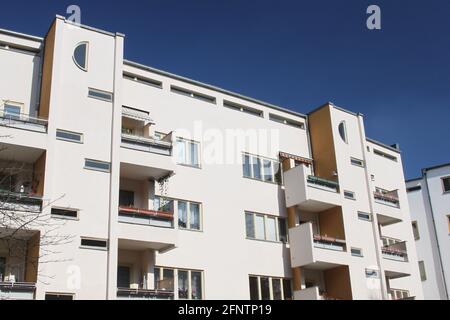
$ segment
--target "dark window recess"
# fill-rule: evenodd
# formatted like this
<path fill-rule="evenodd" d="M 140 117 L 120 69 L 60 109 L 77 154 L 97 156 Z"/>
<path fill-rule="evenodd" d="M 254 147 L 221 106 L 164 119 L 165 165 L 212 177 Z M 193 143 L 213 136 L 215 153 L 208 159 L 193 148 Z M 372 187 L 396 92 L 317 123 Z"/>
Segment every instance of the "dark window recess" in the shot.
<path fill-rule="evenodd" d="M 351 199 L 355 199 L 355 193 L 351 191 L 344 191 L 344 196 L 347 198 Z"/>
<path fill-rule="evenodd" d="M 82 246 L 93 247 L 103 248 L 107 248 L 107 241 L 105 240 L 86 239 L 85 239 L 81 239 L 81 244 Z"/>
<path fill-rule="evenodd" d="M 351 248 L 351 253 L 353 256 L 357 256 L 362 257 L 362 250 L 357 248 Z"/>
<path fill-rule="evenodd" d="M 412 192 L 421 190 L 421 186 L 419 185 L 420 186 L 416 186 L 408 188 L 407 187 L 407 192 Z"/>
<path fill-rule="evenodd" d="M 78 213 L 76 210 L 60 209 L 56 208 L 52 208 L 51 211 L 51 215 L 55 216 L 66 217 L 76 218 L 78 217 Z"/>
<path fill-rule="evenodd" d="M 379 156 L 384 157 L 388 159 L 393 161 L 397 161 L 397 158 L 393 156 L 383 152 L 376 149 L 373 149 L 374 154 L 375 154 Z"/>
<path fill-rule="evenodd" d="M 362 212 L 358 212 L 358 217 L 360 220 L 371 221 L 371 215 L 370 213 Z"/>
<path fill-rule="evenodd" d="M 304 129 L 305 127 L 304 123 L 290 119 L 286 118 L 273 114 L 269 114 L 269 119 L 272 121 L 280 123 L 294 127 L 300 129 Z"/>
<path fill-rule="evenodd" d="M 134 192 L 130 191 L 120 190 L 119 195 L 119 205 L 122 206 L 130 207 L 134 206 Z"/>
<path fill-rule="evenodd" d="M 171 86 L 171 92 L 187 96 L 200 100 L 211 103 L 216 103 L 216 98 L 206 95 L 196 92 L 191 91 L 186 89 L 174 86 Z"/>
<path fill-rule="evenodd" d="M 261 292 L 261 300 L 270 300 L 270 285 L 269 278 L 263 277 L 260 278 Z"/>
<path fill-rule="evenodd" d="M 250 300 L 259 300 L 258 280 L 258 279 L 259 278 L 250 276 L 249 278 L 250 296 Z"/>
<path fill-rule="evenodd" d="M 65 294 L 45 294 L 45 300 L 73 300 L 73 295 Z"/>
<path fill-rule="evenodd" d="M 162 88 L 162 82 L 157 80 L 146 78 L 129 73 L 125 73 L 124 71 L 123 76 L 123 78 L 126 79 L 130 80 L 143 84 L 159 88 Z"/>
<path fill-rule="evenodd" d="M 291 280 L 287 279 L 283 279 L 283 287 L 284 299 L 287 300 L 292 300 L 292 291 Z"/>
<path fill-rule="evenodd" d="M 444 192 L 450 192 L 450 177 L 447 177 L 442 179 L 443 180 L 443 184 Z"/>
<path fill-rule="evenodd" d="M 118 266 L 117 277 L 117 284 L 118 288 L 129 288 L 130 284 L 130 268 L 125 266 Z"/>

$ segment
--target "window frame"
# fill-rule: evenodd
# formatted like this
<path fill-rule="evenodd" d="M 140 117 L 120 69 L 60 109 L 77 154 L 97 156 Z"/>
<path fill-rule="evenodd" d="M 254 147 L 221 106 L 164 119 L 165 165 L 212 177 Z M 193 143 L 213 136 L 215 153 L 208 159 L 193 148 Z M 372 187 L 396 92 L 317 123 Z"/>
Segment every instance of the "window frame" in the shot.
<path fill-rule="evenodd" d="M 425 263 L 423 260 L 419 260 L 421 261 L 418 261 L 419 271 L 419 275 L 422 282 L 426 281 L 427 280 L 427 276 L 426 272 Z"/>
<path fill-rule="evenodd" d="M 365 212 L 361 211 L 357 211 L 357 215 L 359 220 L 370 222 L 372 221 L 372 214 Z M 363 217 L 362 215 L 366 215 L 369 217 L 367 218 Z"/>
<path fill-rule="evenodd" d="M 111 103 L 113 102 L 114 98 L 114 94 L 111 92 L 94 88 L 90 87 L 88 89 L 88 98 L 90 98 L 106 102 Z M 90 93 L 96 93 L 110 96 L 110 98 L 101 97 L 99 96 L 93 95 Z"/>
<path fill-rule="evenodd" d="M 205 278 L 203 270 L 193 269 L 181 268 L 161 266 L 154 266 L 155 274 L 155 281 L 154 285 L 156 290 L 157 286 L 156 280 L 157 278 L 156 273 L 158 273 L 160 281 L 165 279 L 163 278 L 164 270 L 172 270 L 174 277 L 174 298 L 176 297 L 180 300 L 205 300 L 205 282 L 204 284 Z M 188 273 L 188 298 L 179 298 L 178 273 L 181 271 Z M 201 274 L 201 295 L 200 299 L 192 299 L 192 272 L 197 272 Z"/>
<path fill-rule="evenodd" d="M 198 232 L 203 232 L 203 203 L 201 202 L 182 199 L 179 199 L 155 195 L 155 199 L 158 198 L 161 200 L 167 200 L 168 202 L 172 201 L 173 203 L 173 208 L 174 210 L 176 205 L 177 220 L 176 222 L 177 224 L 177 228 L 180 230 Z M 199 229 L 196 229 L 190 228 L 190 204 L 197 204 L 199 207 Z M 187 216 L 187 226 L 186 228 L 180 227 L 179 222 L 180 216 L 179 218 L 178 210 L 179 206 L 179 202 L 185 202 L 187 206 L 187 212 L 186 210 Z"/>
<path fill-rule="evenodd" d="M 353 157 L 350 158 L 350 163 L 353 165 L 358 167 L 365 168 L 365 165 L 364 160 L 363 160 Z"/>
<path fill-rule="evenodd" d="M 78 43 L 77 43 L 73 51 L 72 57 L 73 61 L 78 68 L 85 72 L 88 72 L 89 58 L 89 42 L 87 41 L 82 41 Z M 75 57 L 75 51 L 82 45 L 86 45 L 85 57 L 85 67 L 82 67 L 78 62 Z"/>
<path fill-rule="evenodd" d="M 338 124 L 338 132 L 341 139 L 344 143 L 348 144 L 348 140 L 347 129 L 346 122 L 347 121 L 343 120 Z M 341 132 L 341 125 L 343 129 L 343 132 Z"/>
<path fill-rule="evenodd" d="M 244 211 L 245 238 L 248 240 L 262 241 L 272 243 L 278 243 L 285 244 L 289 242 L 289 235 L 288 231 L 287 218 L 274 215 L 264 214 L 256 212 L 250 211 Z M 257 238 L 256 225 L 256 217 L 258 216 L 263 217 L 264 225 L 263 223 L 264 231 L 264 239 Z M 275 240 L 268 239 L 268 219 L 275 219 Z M 247 216 L 252 215 L 252 221 L 254 237 L 250 237 L 248 234 L 247 225 Z M 282 236 L 280 233 L 280 222 L 284 220 L 286 226 L 286 230 L 285 241 L 281 240 Z"/>
<path fill-rule="evenodd" d="M 447 191 L 445 188 L 445 180 L 448 180 L 449 182 L 449 188 L 450 186 L 450 176 L 444 176 L 446 177 L 441 177 L 442 188 L 443 190 L 443 194 L 449 194 L 450 192 L 450 187 Z"/>
<path fill-rule="evenodd" d="M 68 208 L 56 207 L 52 207 L 50 213 L 51 217 L 55 219 L 73 220 L 78 221 L 80 220 L 79 213 L 80 215 L 80 210 L 76 209 Z M 67 216 L 63 215 L 54 214 L 53 211 L 53 210 L 57 210 L 74 212 L 76 213 L 76 217 Z"/>
<path fill-rule="evenodd" d="M 274 280 L 279 281 L 280 285 L 281 300 L 293 300 L 293 291 L 292 280 L 291 278 L 272 276 L 260 275 L 250 274 L 248 275 L 249 295 L 250 300 L 251 298 L 251 294 L 250 279 L 253 278 L 257 279 L 257 287 L 258 299 L 253 301 L 262 301 L 262 290 L 261 279 L 268 279 L 269 289 L 269 299 L 265 301 L 274 301 L 274 293 L 273 286 Z M 289 281 L 289 290 L 292 297 L 286 297 L 285 286 L 285 282 Z"/>
<path fill-rule="evenodd" d="M 80 144 L 84 144 L 84 135 L 81 133 L 66 130 L 62 129 L 56 129 L 56 139 L 62 141 L 70 142 Z M 73 140 L 68 138 L 60 137 L 58 135 L 59 131 L 61 133 L 66 133 L 72 135 L 76 135 L 80 137 L 80 140 Z"/>
<path fill-rule="evenodd" d="M 107 239 L 97 238 L 80 236 L 80 246 L 78 246 L 82 249 L 87 249 L 104 251 L 108 251 L 109 247 L 109 244 Z M 94 241 L 100 241 L 105 242 L 106 246 L 105 247 L 101 246 L 97 246 L 85 245 L 82 244 L 83 240 Z"/>
<path fill-rule="evenodd" d="M 89 170 L 101 172 L 108 173 L 112 172 L 111 171 L 111 163 L 109 162 L 98 160 L 93 159 L 85 158 L 84 165 L 84 169 Z M 104 169 L 96 168 L 91 166 L 87 166 L 86 163 L 88 162 L 104 164 L 108 164 L 109 168 L 108 169 Z"/>
<path fill-rule="evenodd" d="M 176 143 L 176 163 L 179 165 L 200 169 L 202 168 L 202 162 L 201 143 L 198 141 L 193 140 L 180 137 L 176 137 L 175 141 Z M 196 165 L 189 163 L 192 158 L 192 152 L 191 146 L 192 144 L 197 145 L 197 156 L 198 164 Z M 181 141 L 184 145 L 185 154 L 184 155 L 184 162 L 179 162 L 179 144 Z"/>
<path fill-rule="evenodd" d="M 347 199 L 352 200 L 356 200 L 356 193 L 352 191 L 348 190 L 344 190 L 343 193 L 344 197 Z M 345 194 L 347 193 L 351 193 L 352 195 L 352 197 L 351 197 Z"/>
<path fill-rule="evenodd" d="M 242 172 L 243 178 L 274 184 L 281 185 L 283 184 L 283 177 L 282 166 L 279 160 L 274 159 L 253 154 L 247 152 L 243 152 L 241 160 L 242 162 Z M 266 180 L 265 168 L 264 163 L 266 160 L 271 162 L 270 168 L 270 172 L 271 180 Z M 244 161 L 247 156 L 249 160 L 248 164 L 250 169 L 250 176 L 246 176 L 245 173 L 244 167 L 247 163 Z M 259 178 L 255 176 L 255 167 L 253 166 L 257 164 L 253 162 L 255 158 L 258 164 L 259 162 Z M 276 163 L 278 166 L 278 173 L 276 170 Z M 277 175 L 281 176 L 277 179 Z"/>
<path fill-rule="evenodd" d="M 19 113 L 16 115 L 15 113 L 9 114 L 11 120 L 20 120 L 21 116 L 23 113 L 25 105 L 24 103 L 12 101 L 4 101 L 2 107 L 3 113 L 3 117 L 7 117 L 8 113 L 6 109 L 8 107 L 17 108 L 19 109 Z"/>
<path fill-rule="evenodd" d="M 357 257 L 364 257 L 363 252 L 363 250 L 361 248 L 351 247 L 350 250 L 351 255 Z M 359 251 L 359 253 L 353 252 L 354 250 Z"/>
<path fill-rule="evenodd" d="M 291 119 L 283 117 L 273 113 L 269 113 L 269 120 L 274 122 L 290 126 L 297 129 L 304 130 L 306 126 L 304 122 Z"/>
<path fill-rule="evenodd" d="M 418 221 L 416 220 L 411 222 L 413 233 L 414 240 L 419 240 L 420 238 L 420 232 L 418 224 Z"/>

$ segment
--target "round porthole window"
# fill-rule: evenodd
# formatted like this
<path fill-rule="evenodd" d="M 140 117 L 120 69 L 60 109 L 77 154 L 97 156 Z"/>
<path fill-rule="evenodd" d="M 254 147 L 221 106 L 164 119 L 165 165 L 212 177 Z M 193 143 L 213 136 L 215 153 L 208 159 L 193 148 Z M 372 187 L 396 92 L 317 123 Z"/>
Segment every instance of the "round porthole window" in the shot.
<path fill-rule="evenodd" d="M 88 67 L 88 42 L 81 42 L 76 46 L 74 50 L 73 57 L 74 62 L 81 70 L 86 71 L 87 71 Z"/>

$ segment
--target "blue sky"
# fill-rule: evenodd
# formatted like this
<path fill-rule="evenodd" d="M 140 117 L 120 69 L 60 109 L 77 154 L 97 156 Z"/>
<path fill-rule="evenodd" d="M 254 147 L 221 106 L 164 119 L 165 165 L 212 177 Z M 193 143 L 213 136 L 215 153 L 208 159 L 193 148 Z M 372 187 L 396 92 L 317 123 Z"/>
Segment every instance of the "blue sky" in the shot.
<path fill-rule="evenodd" d="M 64 15 L 68 5 L 77 4 L 82 8 L 82 24 L 126 34 L 125 57 L 129 59 L 305 113 L 329 100 L 344 108 L 364 114 L 367 136 L 388 144 L 399 143 L 402 150 L 406 178 L 419 177 L 421 168 L 450 161 L 450 54 L 450 0 L 409 1 L 403 0 L 341 0 L 291 1 L 199 0 L 54 1 L 10 1 L 2 4 L 1 28 L 42 36 L 47 30 L 55 14 Z M 366 9 L 371 3 L 381 6 L 382 30 L 371 31 L 366 28 Z"/>

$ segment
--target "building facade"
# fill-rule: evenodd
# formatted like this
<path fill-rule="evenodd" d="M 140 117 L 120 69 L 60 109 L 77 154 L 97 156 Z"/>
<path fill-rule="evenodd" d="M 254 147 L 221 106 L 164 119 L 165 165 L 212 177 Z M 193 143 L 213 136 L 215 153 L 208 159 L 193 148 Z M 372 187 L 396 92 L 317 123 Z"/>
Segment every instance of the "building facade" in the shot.
<path fill-rule="evenodd" d="M 1 212 L 22 228 L 18 232 L 4 224 L 0 229 L 3 239 L 0 248 L 1 295 L 5 298 L 73 299 L 422 299 L 422 291 L 402 167 L 401 154 L 397 146 L 388 146 L 366 137 L 363 116 L 328 103 L 305 115 L 208 85 L 125 60 L 123 56 L 124 36 L 74 24 L 57 15 L 44 39 L 4 30 L 0 32 L 0 69 L 4 76 L 0 80 L 0 122 L 3 204 Z M 31 223 L 19 223 L 31 216 Z"/>
<path fill-rule="evenodd" d="M 417 253 L 423 290 L 424 298 L 431 300 L 449 300 L 450 264 L 450 241 L 449 237 L 450 231 L 450 163 L 422 169 L 422 177 L 406 181 L 408 198 L 410 206 L 413 231 L 416 244 Z"/>

